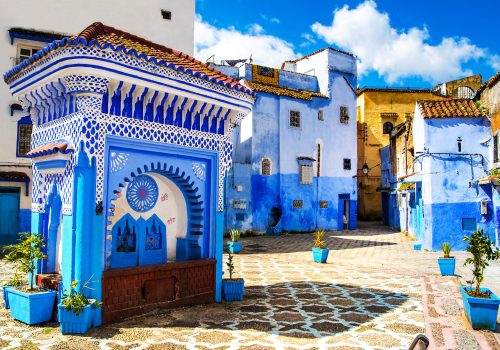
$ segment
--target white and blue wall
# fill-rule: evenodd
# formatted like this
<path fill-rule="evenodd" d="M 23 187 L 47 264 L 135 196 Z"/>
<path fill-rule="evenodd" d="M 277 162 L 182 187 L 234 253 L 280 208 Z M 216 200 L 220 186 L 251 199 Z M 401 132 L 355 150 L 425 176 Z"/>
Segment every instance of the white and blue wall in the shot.
<path fill-rule="evenodd" d="M 318 229 L 344 230 L 344 221 L 348 223 L 346 229 L 356 228 L 357 182 L 355 177 L 357 164 L 356 123 L 356 95 L 353 88 L 357 82 L 356 62 L 353 56 L 330 49 L 326 49 L 294 63 L 285 63 L 284 69 L 279 70 L 279 87 L 297 90 L 320 92 L 325 97 L 314 97 L 310 100 L 257 91 L 257 97 L 252 113 L 244 119 L 238 131 L 234 135 L 234 163 L 233 172 L 226 188 L 226 208 L 234 202 L 247 201 L 246 210 L 233 208 L 226 210 L 226 229 L 236 228 L 268 232 L 278 219 L 278 230 L 291 231 L 310 231 Z M 312 184 L 300 184 L 299 161 L 305 158 L 312 162 L 314 174 Z M 290 111 L 299 111 L 301 119 L 300 127 L 290 127 Z M 240 70 L 240 78 L 252 81 L 252 65 L 245 65 Z M 270 175 L 262 175 L 261 163 L 263 159 L 269 159 L 271 166 Z M 346 124 L 340 121 L 340 106 L 348 107 L 349 120 Z M 350 169 L 344 169 L 344 159 L 350 159 Z M 302 201 L 302 208 L 294 208 L 293 203 L 298 200 Z M 318 119 L 319 110 L 323 113 L 323 120 Z M 321 154 L 318 160 L 318 145 Z M 319 162 L 320 166 L 319 177 L 317 169 Z"/>
<path fill-rule="evenodd" d="M 421 231 L 416 235 L 426 249 L 439 250 L 443 242 L 450 242 L 454 250 L 465 250 L 463 237 L 480 227 L 491 234 L 494 240 L 493 209 L 490 191 L 479 185 L 477 180 L 487 175 L 489 167 L 490 122 L 486 117 L 470 118 L 424 118 L 417 105 L 415 112 L 413 130 L 415 157 L 415 169 L 418 174 L 416 184 L 416 196 L 414 205 L 416 214 L 412 224 L 414 228 L 419 226 Z"/>

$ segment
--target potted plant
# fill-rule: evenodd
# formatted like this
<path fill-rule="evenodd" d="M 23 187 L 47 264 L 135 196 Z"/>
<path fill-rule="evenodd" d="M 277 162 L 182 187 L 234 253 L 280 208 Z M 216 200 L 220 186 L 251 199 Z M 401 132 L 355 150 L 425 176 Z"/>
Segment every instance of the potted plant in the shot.
<path fill-rule="evenodd" d="M 94 315 L 93 310 L 101 306 L 101 303 L 93 299 L 89 299 L 84 295 L 84 291 L 91 288 L 88 287 L 89 280 L 82 286 L 80 291 L 75 290 L 78 284 L 78 281 L 73 281 L 70 286 L 70 290 L 64 290 L 61 302 L 58 306 L 58 320 L 60 323 L 60 329 L 63 334 L 85 334 L 92 325 L 93 315 Z"/>
<path fill-rule="evenodd" d="M 18 271 L 16 271 L 14 276 L 11 280 L 7 281 L 3 287 L 2 288 L 3 293 L 4 305 L 5 309 L 9 309 L 10 308 L 8 296 L 8 292 L 7 294 L 8 289 L 19 287 L 22 285 L 21 276 Z"/>
<path fill-rule="evenodd" d="M 450 257 L 451 250 L 451 246 L 448 242 L 444 242 L 442 245 L 443 257 L 438 258 L 438 262 L 440 271 L 442 276 L 451 276 L 455 275 L 455 259 L 454 257 Z"/>
<path fill-rule="evenodd" d="M 316 231 L 315 234 L 314 246 L 312 249 L 313 256 L 314 262 L 321 263 L 326 263 L 329 254 L 329 250 L 326 247 L 325 243 L 323 239 L 325 232 L 324 230 L 319 230 L 321 231 Z"/>
<path fill-rule="evenodd" d="M 227 243 L 229 251 L 229 252 L 233 253 L 237 253 L 241 252 L 242 244 L 239 240 L 241 233 L 238 229 L 234 229 L 230 231 L 230 235 L 231 241 L 228 241 Z"/>
<path fill-rule="evenodd" d="M 461 286 L 460 290 L 466 314 L 473 328 L 480 329 L 495 330 L 498 310 L 500 299 L 487 288 L 481 288 L 481 284 L 484 279 L 484 270 L 489 264 L 488 262 L 500 258 L 500 251 L 494 247 L 493 243 L 488 235 L 479 229 L 469 237 L 465 235 L 464 239 L 468 244 L 466 250 L 473 255 L 466 259 L 464 265 L 472 265 L 472 269 L 473 279 L 470 287 Z M 472 287 L 472 283 L 475 283 L 475 288 Z"/>
<path fill-rule="evenodd" d="M 30 325 L 43 322 L 50 320 L 57 292 L 33 286 L 34 276 L 37 260 L 46 259 L 46 255 L 41 251 L 44 247 L 44 239 L 39 233 L 27 233 L 20 233 L 20 243 L 6 247 L 7 252 L 6 260 L 14 263 L 19 266 L 18 272 L 27 274 L 29 278 L 29 285 L 23 285 L 7 289 L 7 296 L 10 308 L 11 315 L 13 318 Z"/>
<path fill-rule="evenodd" d="M 228 248 L 228 258 L 226 264 L 228 268 L 229 275 L 229 279 L 223 279 L 222 284 L 222 288 L 223 296 L 224 300 L 229 301 L 242 301 L 244 293 L 244 279 L 240 278 L 233 278 L 234 267 L 233 258 L 233 254 Z"/>

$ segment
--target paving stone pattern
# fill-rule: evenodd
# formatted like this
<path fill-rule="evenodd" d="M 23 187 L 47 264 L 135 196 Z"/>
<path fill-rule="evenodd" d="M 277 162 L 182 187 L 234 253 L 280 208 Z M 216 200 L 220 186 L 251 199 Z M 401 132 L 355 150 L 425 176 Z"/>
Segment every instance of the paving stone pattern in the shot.
<path fill-rule="evenodd" d="M 245 277 L 245 300 L 241 303 L 233 302 L 170 310 L 159 314 L 140 317 L 92 330 L 84 336 L 64 336 L 60 334 L 56 323 L 51 323 L 30 327 L 11 319 L 7 310 L 0 309 L 0 348 L 12 349 L 255 349 L 407 349 L 415 335 L 425 331 L 422 290 L 433 285 L 422 281 L 422 276 L 438 273 L 434 254 L 412 251 L 410 240 L 402 234 L 392 232 L 380 225 L 362 224 L 361 229 L 356 231 L 327 233 L 326 242 L 331 251 L 327 265 L 312 263 L 311 247 L 313 234 L 298 234 L 275 237 L 253 237 L 243 239 L 244 248 L 241 254 L 235 256 L 236 277 Z M 436 312 L 456 314 L 457 302 L 447 301 Z M 3 260 L 0 264 L 0 280 L 6 280 L 13 271 Z M 427 326 L 429 332 L 439 334 L 443 323 L 434 322 Z M 467 345 L 471 340 L 467 334 L 456 333 L 456 341 Z M 424 294 L 428 300 L 435 298 L 432 293 Z"/>

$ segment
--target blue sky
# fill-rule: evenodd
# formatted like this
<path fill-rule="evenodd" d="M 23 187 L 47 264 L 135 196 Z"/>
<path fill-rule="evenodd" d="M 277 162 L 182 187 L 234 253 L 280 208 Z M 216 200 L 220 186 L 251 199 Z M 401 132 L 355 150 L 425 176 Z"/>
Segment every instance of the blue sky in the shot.
<path fill-rule="evenodd" d="M 474 73 L 482 74 L 484 81 L 500 69 L 500 44 L 497 20 L 500 7 L 499 0 L 481 0 L 474 2 L 462 0 L 343 0 L 326 0 L 288 1 L 282 0 L 196 0 L 195 55 L 203 61 L 215 53 L 215 60 L 252 57 L 259 64 L 278 66 L 283 60 L 301 56 L 327 46 L 331 46 L 352 52 L 358 56 L 359 86 L 431 86 L 438 82 L 457 78 Z"/>

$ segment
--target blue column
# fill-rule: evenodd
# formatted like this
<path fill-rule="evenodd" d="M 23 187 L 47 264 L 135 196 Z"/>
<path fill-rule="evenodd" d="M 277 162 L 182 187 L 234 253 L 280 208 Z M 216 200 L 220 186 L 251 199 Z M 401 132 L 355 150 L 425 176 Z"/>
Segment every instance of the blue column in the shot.
<path fill-rule="evenodd" d="M 215 295 L 216 299 L 216 302 L 221 302 L 222 277 L 223 259 L 223 236 L 224 216 L 224 212 L 216 212 L 215 239 L 215 249 L 216 269 L 216 291 Z"/>
<path fill-rule="evenodd" d="M 94 193 L 95 181 L 93 181 L 93 171 L 88 157 L 84 150 L 84 145 L 82 141 L 78 155 L 78 157 L 74 172 L 76 189 L 74 193 L 76 196 L 76 206 L 74 206 L 75 224 L 75 250 L 74 254 L 75 258 L 75 279 L 79 281 L 78 290 L 91 276 L 91 249 L 92 243 L 91 238 L 93 213 L 92 212 L 93 204 L 95 201 Z M 90 294 L 87 289 L 86 294 Z"/>
<path fill-rule="evenodd" d="M 38 233 L 44 235 L 44 229 L 47 219 L 47 214 L 45 213 L 32 212 L 31 221 L 31 232 L 34 233 Z M 44 267 L 42 263 L 42 261 L 37 261 L 35 274 L 31 276 L 27 276 L 28 282 L 33 279 L 33 284 L 36 284 L 36 275 L 43 272 Z"/>
<path fill-rule="evenodd" d="M 75 232 L 74 215 L 62 215 L 62 235 L 61 239 L 62 249 L 61 263 L 62 267 L 61 275 L 62 279 L 63 289 L 68 290 L 70 289 L 71 282 L 75 279 L 74 265 L 75 239 Z"/>

